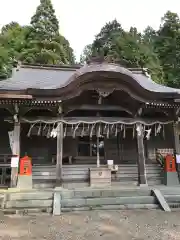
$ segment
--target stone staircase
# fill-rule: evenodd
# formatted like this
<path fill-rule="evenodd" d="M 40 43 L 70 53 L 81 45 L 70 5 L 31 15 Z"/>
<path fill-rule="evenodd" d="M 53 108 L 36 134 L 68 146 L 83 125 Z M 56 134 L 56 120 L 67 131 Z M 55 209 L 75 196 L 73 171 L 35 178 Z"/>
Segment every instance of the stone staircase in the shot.
<path fill-rule="evenodd" d="M 33 191 L 13 192 L 7 192 L 3 194 L 1 194 L 0 202 L 1 206 L 1 210 L 5 213 L 10 214 L 17 214 L 38 213 L 52 213 L 53 202 L 53 198 L 54 194 L 53 191 L 37 191 L 31 190 Z"/>
<path fill-rule="evenodd" d="M 34 188 L 40 188 L 38 189 L 47 188 L 53 188 L 55 187 L 56 179 L 56 166 L 54 165 L 34 165 L 32 169 L 32 173 L 33 185 Z"/>
<path fill-rule="evenodd" d="M 161 185 L 163 181 L 162 176 L 162 172 L 163 170 L 161 166 L 157 164 L 146 164 L 146 168 L 147 182 L 149 186 L 157 185 Z"/>
<path fill-rule="evenodd" d="M 60 188 L 60 189 L 41 191 L 37 190 L 16 192 L 10 192 L 8 191 L 0 195 L 0 204 L 1 210 L 6 214 L 21 214 L 25 215 L 28 214 L 47 213 L 49 214 L 53 212 L 56 216 L 54 209 L 60 209 L 60 213 L 72 211 L 102 210 L 133 209 L 155 209 L 160 208 L 156 198 L 152 194 L 151 190 L 147 188 L 146 189 L 136 188 L 131 189 L 117 188 L 97 189 L 88 188 L 73 190 L 67 190 Z"/>
<path fill-rule="evenodd" d="M 68 189 L 59 188 L 48 190 L 34 190 L 24 191 L 10 192 L 10 190 L 0 193 L 0 208 L 4 213 L 13 214 L 19 213 L 17 214 L 47 213 L 49 214 L 53 212 L 56 216 L 64 212 L 77 211 L 100 210 L 142 209 L 157 209 L 163 208 L 158 198 L 154 194 L 154 188 L 148 187 L 110 187 L 105 189 L 99 188 L 94 188 Z M 160 186 L 158 188 L 171 209 L 171 211 L 180 211 L 180 190 L 179 186 L 173 187 Z M 57 209 L 59 209 L 59 214 L 55 214 Z"/>
<path fill-rule="evenodd" d="M 62 190 L 60 194 L 59 199 L 56 191 L 56 200 L 53 201 L 58 205 L 58 207 L 54 206 L 54 209 L 58 209 L 59 206 L 61 206 L 61 212 L 79 211 L 96 210 L 107 210 L 130 209 L 154 209 L 159 208 L 158 202 L 155 196 L 152 195 L 152 190 L 147 188 L 145 189 L 140 188 L 136 189 L 111 188 L 103 189 L 98 189 L 86 188 L 79 190 Z"/>
<path fill-rule="evenodd" d="M 75 187 L 81 186 L 86 188 L 89 184 L 89 169 L 97 166 L 90 164 L 89 165 L 81 164 L 77 164 L 75 165 L 63 165 L 63 178 L 64 186 L 71 186 L 71 183 Z M 55 165 L 34 165 L 33 168 L 33 184 L 35 188 L 51 188 L 55 187 L 56 177 L 56 169 Z M 116 186 L 124 184 L 128 185 L 137 185 L 138 181 L 138 173 L 137 164 L 122 164 L 118 166 L 118 171 L 116 174 L 112 174 L 112 185 L 116 185 Z M 162 185 L 162 170 L 160 166 L 156 164 L 146 164 L 146 172 L 148 185 L 152 186 L 155 185 Z"/>
<path fill-rule="evenodd" d="M 159 186 L 156 190 L 160 192 L 161 198 L 154 194 L 155 189 L 150 187 L 143 188 L 139 187 L 129 188 L 125 189 L 124 187 L 118 188 L 113 187 L 104 189 L 96 189 L 88 188 L 76 190 L 62 190 L 59 197 L 59 201 L 57 201 L 58 197 L 55 195 L 53 196 L 57 198 L 54 202 L 58 203 L 61 207 L 60 211 L 63 212 L 78 211 L 99 210 L 110 210 L 133 209 L 164 209 L 169 208 L 173 211 L 180 211 L 180 190 L 179 186 L 175 187 Z M 165 200 L 164 205 L 162 199 L 164 198 Z"/>
<path fill-rule="evenodd" d="M 161 192 L 163 195 L 165 199 L 172 211 L 179 211 L 180 209 L 180 186 L 175 187 L 171 186 L 173 187 L 161 187 Z"/>

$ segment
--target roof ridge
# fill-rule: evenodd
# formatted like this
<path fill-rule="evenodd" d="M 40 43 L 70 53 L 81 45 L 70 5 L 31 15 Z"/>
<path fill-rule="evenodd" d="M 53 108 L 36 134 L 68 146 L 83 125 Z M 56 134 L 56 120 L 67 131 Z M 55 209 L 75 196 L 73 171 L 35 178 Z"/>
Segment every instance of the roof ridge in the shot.
<path fill-rule="evenodd" d="M 40 69 L 55 70 L 53 69 L 60 70 L 69 70 L 71 71 L 79 69 L 85 65 L 80 64 L 68 65 L 58 65 L 54 64 L 56 65 L 50 64 L 33 64 L 25 63 L 21 63 L 20 68 L 27 68 L 36 69 Z M 144 74 L 144 69 L 142 68 L 126 68 L 130 71 L 134 73 L 137 73 Z M 118 65 L 120 64 L 116 64 L 114 65 Z M 88 65 L 90 65 L 89 63 Z"/>
<path fill-rule="evenodd" d="M 84 65 L 77 64 L 73 65 L 60 65 L 44 64 L 34 64 L 22 63 L 20 66 L 20 68 L 25 68 L 40 69 L 55 70 L 53 69 L 60 70 L 64 70 L 62 69 L 70 70 L 74 70 L 78 69 Z"/>

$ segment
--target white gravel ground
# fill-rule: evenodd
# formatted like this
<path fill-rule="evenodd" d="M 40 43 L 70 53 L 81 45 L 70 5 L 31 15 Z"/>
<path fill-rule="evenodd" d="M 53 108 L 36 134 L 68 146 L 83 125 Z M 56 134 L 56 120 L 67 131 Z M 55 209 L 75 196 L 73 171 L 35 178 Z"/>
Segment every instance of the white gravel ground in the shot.
<path fill-rule="evenodd" d="M 29 240 L 36 239 L 40 240 L 44 239 L 51 240 L 97 240 L 101 239 L 106 240 L 144 240 L 148 239 L 167 240 L 180 240 L 180 212 L 165 213 L 165 212 L 158 210 L 144 210 L 134 211 L 128 210 L 126 211 L 94 211 L 75 213 L 68 213 L 64 214 L 60 217 L 55 217 L 46 215 L 32 216 L 5 216 L 0 213 L 0 239 L 5 240 L 10 240 L 18 239 Z"/>

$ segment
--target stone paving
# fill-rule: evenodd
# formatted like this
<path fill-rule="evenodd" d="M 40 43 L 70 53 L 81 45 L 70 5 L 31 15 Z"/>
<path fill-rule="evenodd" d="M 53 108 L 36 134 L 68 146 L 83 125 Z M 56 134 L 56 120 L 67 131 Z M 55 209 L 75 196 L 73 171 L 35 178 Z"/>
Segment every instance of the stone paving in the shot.
<path fill-rule="evenodd" d="M 126 211 L 94 211 L 74 213 L 66 213 L 59 217 L 55 217 L 46 215 L 33 216 L 19 216 L 15 215 L 7 216 L 0 214 L 0 239 L 5 240 L 13 240 L 17 239 L 24 240 L 31 240 L 36 239 L 41 240 L 45 239 L 50 240 L 97 240 L 101 239 L 106 240 L 144 240 L 148 239 L 167 240 L 180 240 L 180 212 L 176 212 L 166 213 L 160 210 L 135 210 L 137 211 L 128 210 Z"/>

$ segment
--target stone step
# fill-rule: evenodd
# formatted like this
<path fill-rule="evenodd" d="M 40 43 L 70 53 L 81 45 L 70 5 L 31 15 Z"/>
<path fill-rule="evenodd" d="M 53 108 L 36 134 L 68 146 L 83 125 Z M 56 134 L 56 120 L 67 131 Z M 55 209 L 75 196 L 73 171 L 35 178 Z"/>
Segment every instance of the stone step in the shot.
<path fill-rule="evenodd" d="M 76 208 L 71 207 L 61 208 L 61 211 L 64 212 L 81 211 L 99 210 L 118 210 L 135 209 L 159 209 L 159 205 L 157 204 L 127 204 L 125 205 L 110 205 L 94 206 L 82 207 L 78 208 L 80 207 L 74 207 Z"/>
<path fill-rule="evenodd" d="M 155 197 L 153 196 L 134 196 L 130 197 L 124 197 L 100 198 L 96 198 L 76 199 L 62 199 L 61 202 L 61 206 L 64 207 L 82 207 L 93 206 L 112 205 L 122 205 L 133 204 L 131 205 L 138 204 L 157 204 L 157 201 Z"/>
<path fill-rule="evenodd" d="M 76 183 L 89 183 L 89 168 L 93 168 L 96 167 L 96 164 L 93 165 L 91 164 L 82 165 L 84 164 L 77 165 L 79 164 L 75 164 L 73 165 L 64 165 L 62 171 L 62 176 L 64 184 L 68 183 L 68 188 L 72 188 L 70 185 L 71 182 L 73 186 L 76 186 L 75 182 Z M 46 187 L 53 187 L 55 186 L 56 176 L 56 166 L 54 165 L 46 165 L 42 166 L 33 166 L 33 185 L 35 188 Z M 122 164 L 118 165 L 119 168 L 117 174 L 112 174 L 112 182 L 128 183 L 133 182 L 133 183 L 138 181 L 138 173 L 137 164 Z M 160 166 L 156 164 L 147 164 L 146 167 L 146 172 L 147 180 L 149 185 L 158 185 L 162 183 L 162 176 L 161 171 L 162 171 Z"/>
<path fill-rule="evenodd" d="M 52 208 L 26 208 L 20 209 L 10 208 L 8 209 L 2 209 L 1 211 L 5 214 L 13 214 L 26 215 L 33 214 L 37 215 L 38 213 L 42 215 L 43 214 L 48 214 L 48 215 L 52 213 Z"/>
<path fill-rule="evenodd" d="M 7 201 L 11 201 L 16 200 L 14 201 L 23 200 L 48 200 L 53 198 L 53 192 L 39 192 L 35 191 L 37 192 L 25 192 L 27 193 L 19 192 L 6 194 L 8 195 L 6 197 Z"/>
<path fill-rule="evenodd" d="M 42 190 L 43 189 L 49 189 L 47 188 L 51 189 L 55 187 L 56 185 L 56 181 L 54 180 L 55 181 L 50 180 L 52 181 L 46 181 L 48 180 L 44 181 L 44 178 L 43 181 L 37 180 L 33 180 L 33 188 L 36 189 Z"/>
<path fill-rule="evenodd" d="M 109 198 L 116 197 L 120 197 L 145 196 L 151 196 L 151 190 L 147 188 L 145 189 L 137 189 L 139 190 L 133 189 L 128 190 L 120 189 L 89 189 L 83 190 L 85 189 L 79 190 L 65 190 L 61 192 L 61 195 L 62 199 L 69 199 L 74 198 L 72 199 L 79 198 L 96 198 L 111 197 Z"/>
<path fill-rule="evenodd" d="M 179 187 L 175 187 L 171 186 L 173 187 L 168 187 L 164 186 L 165 187 L 161 186 L 163 187 L 160 187 L 160 189 L 163 195 L 180 195 L 180 184 Z"/>
<path fill-rule="evenodd" d="M 167 202 L 179 203 L 180 205 L 180 195 L 176 195 L 178 194 L 174 195 L 176 194 L 172 195 L 164 195 L 164 199 L 165 198 Z"/>
<path fill-rule="evenodd" d="M 70 165 L 63 165 L 63 169 L 74 168 L 87 168 L 96 167 L 96 164 L 79 164 L 75 165 L 77 164 L 74 164 Z M 52 169 L 55 169 L 56 167 L 56 165 L 34 165 L 33 168 L 33 170 L 50 169 L 48 170 Z M 137 164 L 130 164 L 126 163 L 128 164 L 118 164 L 119 168 L 130 168 L 132 167 L 137 168 Z M 157 164 L 146 164 L 146 169 L 163 169 Z"/>
<path fill-rule="evenodd" d="M 53 200 L 51 199 L 49 200 L 18 200 L 6 201 L 5 205 L 5 209 L 10 209 L 14 208 L 16 209 L 29 208 L 27 209 L 34 208 L 48 208 L 52 207 L 53 203 Z"/>

